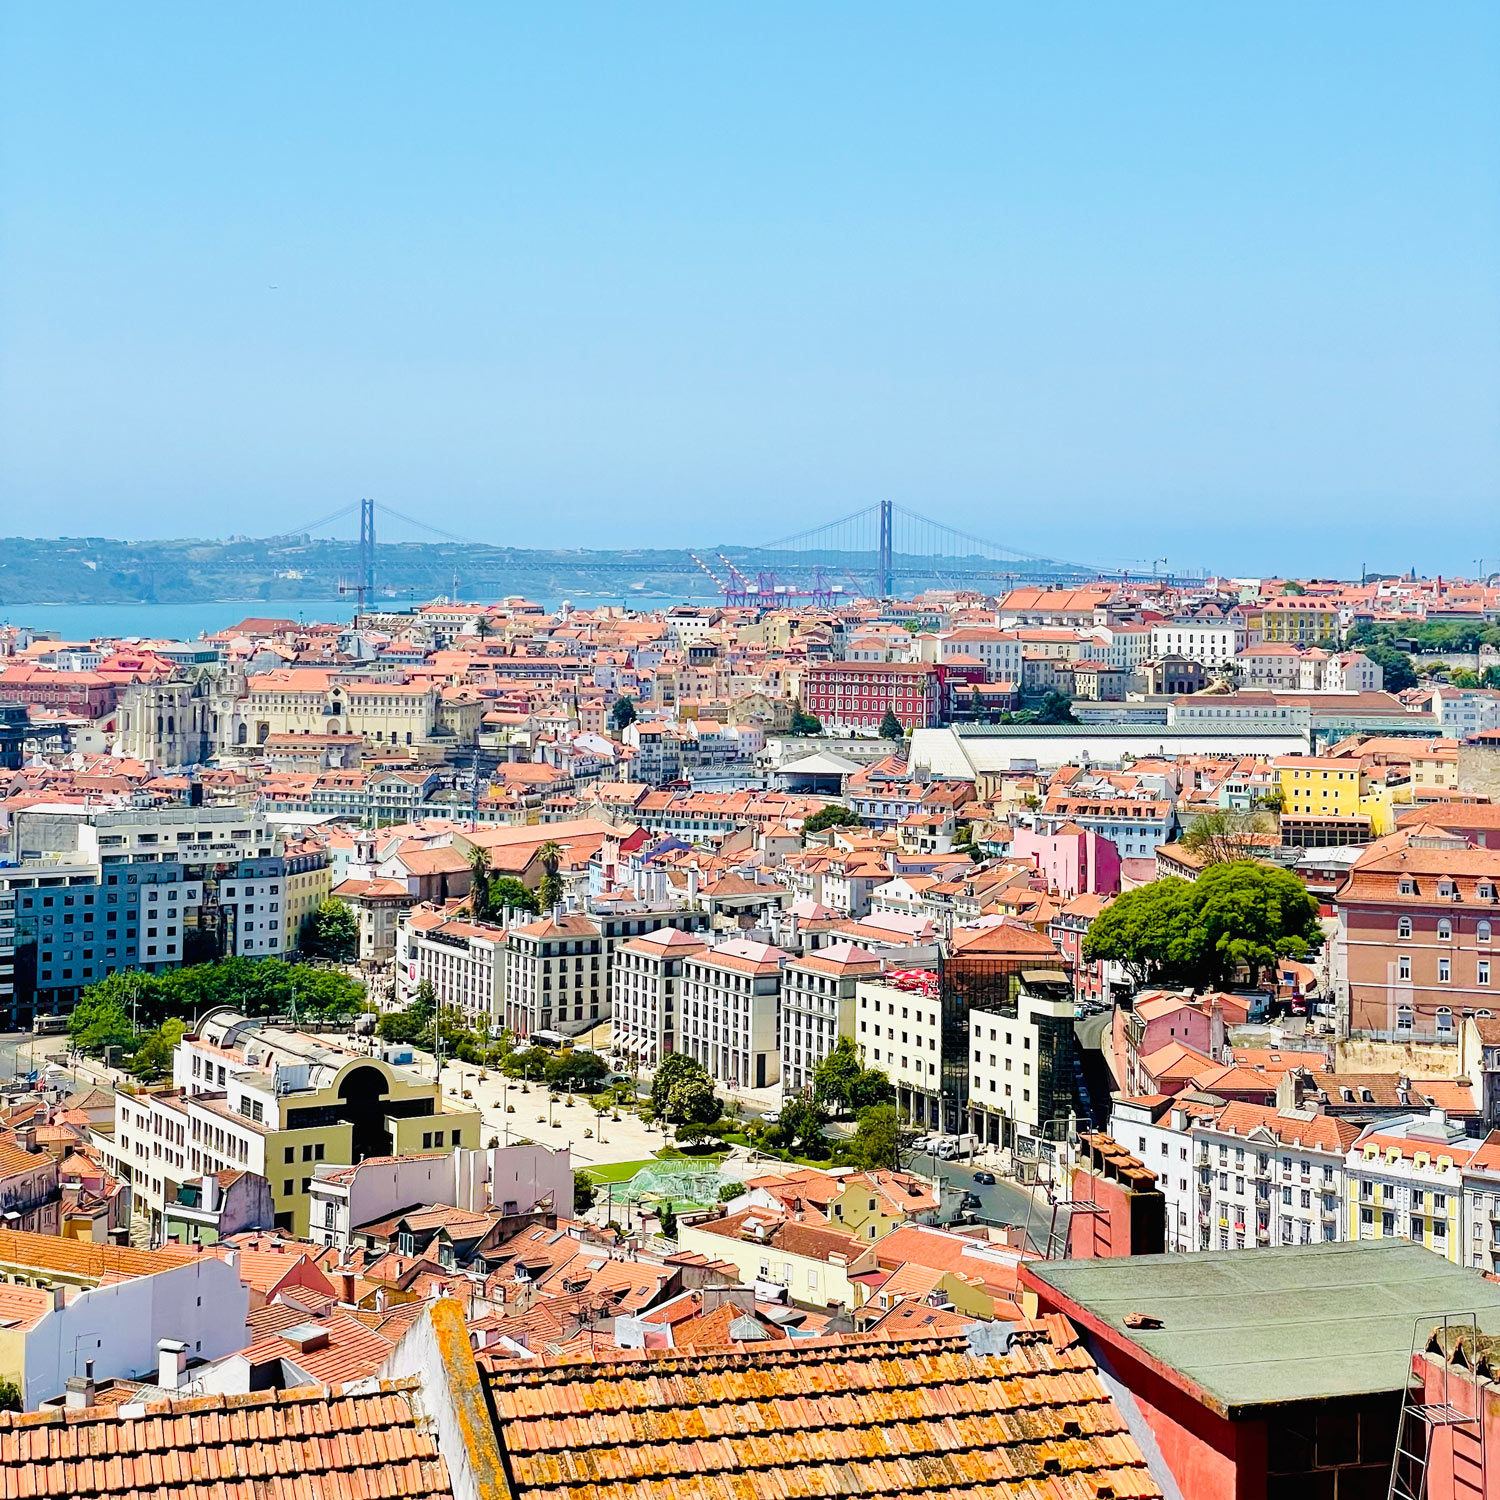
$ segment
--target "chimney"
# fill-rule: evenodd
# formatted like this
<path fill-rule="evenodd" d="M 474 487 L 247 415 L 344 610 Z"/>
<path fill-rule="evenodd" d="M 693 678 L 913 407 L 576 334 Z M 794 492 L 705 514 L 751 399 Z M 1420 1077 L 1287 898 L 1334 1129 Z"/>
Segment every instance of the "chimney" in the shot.
<path fill-rule="evenodd" d="M 15 1134 L 16 1143 L 21 1150 L 30 1153 L 36 1151 L 36 1131 L 34 1126 L 29 1125 L 16 1129 Z"/>
<path fill-rule="evenodd" d="M 163 1338 L 158 1343 L 159 1360 L 156 1384 L 164 1390 L 175 1392 L 182 1389 L 186 1363 L 187 1345 L 182 1341 Z"/>
<path fill-rule="evenodd" d="M 89 1408 L 96 1404 L 96 1386 L 93 1376 L 93 1361 L 88 1359 L 85 1363 L 85 1375 L 68 1377 L 65 1383 L 64 1408 L 74 1410 Z"/>

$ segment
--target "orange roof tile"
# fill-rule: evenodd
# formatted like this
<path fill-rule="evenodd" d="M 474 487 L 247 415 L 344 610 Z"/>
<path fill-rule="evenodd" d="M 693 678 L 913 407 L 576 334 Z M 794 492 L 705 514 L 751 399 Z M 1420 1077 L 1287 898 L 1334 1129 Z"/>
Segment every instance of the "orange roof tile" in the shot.
<path fill-rule="evenodd" d="M 1161 1494 L 1087 1353 L 1079 1344 L 1056 1342 L 1042 1326 L 1027 1326 L 1003 1354 L 973 1355 L 962 1337 L 853 1337 L 720 1346 L 711 1350 L 631 1351 L 602 1359 L 488 1367 L 485 1375 L 517 1495 L 533 1500 L 660 1500 L 739 1500 L 751 1493 L 821 1497 L 942 1493 L 945 1497 L 1023 1495 L 1039 1500 L 1106 1493 L 1143 1499 Z"/>
<path fill-rule="evenodd" d="M 0 1413 L 0 1492 L 9 1497 L 87 1496 L 94 1500 L 262 1500 L 272 1495 L 290 1500 L 351 1500 L 357 1496 L 399 1496 L 406 1500 L 448 1500 L 452 1493 L 446 1466 L 416 1398 L 416 1381 L 384 1383 L 359 1395 L 338 1387 L 177 1399 L 147 1405 L 147 1416 L 123 1417 L 115 1408 L 95 1407 L 76 1412 Z"/>

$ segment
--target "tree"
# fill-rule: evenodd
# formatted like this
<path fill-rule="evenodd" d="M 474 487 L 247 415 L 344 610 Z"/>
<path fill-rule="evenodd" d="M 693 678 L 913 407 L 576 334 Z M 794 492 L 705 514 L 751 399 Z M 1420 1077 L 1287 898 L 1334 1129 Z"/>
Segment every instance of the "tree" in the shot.
<path fill-rule="evenodd" d="M 1094 920 L 1085 936 L 1083 950 L 1085 959 L 1112 961 L 1121 964 L 1137 988 L 1175 974 L 1185 976 L 1198 957 L 1191 945 L 1192 909 L 1190 884 L 1170 876 L 1114 898 Z"/>
<path fill-rule="evenodd" d="M 610 725 L 617 734 L 638 719 L 638 712 L 632 698 L 627 695 L 619 698 L 612 707 L 610 714 Z"/>
<path fill-rule="evenodd" d="M 1305 595 L 1306 591 L 1304 586 L 1300 583 L 1295 581 L 1287 581 L 1283 587 L 1283 596 L 1300 596 Z"/>
<path fill-rule="evenodd" d="M 596 1190 L 594 1182 L 587 1172 L 582 1170 L 575 1170 L 573 1174 L 573 1214 L 579 1218 L 587 1213 L 593 1205 Z"/>
<path fill-rule="evenodd" d="M 540 909 L 536 894 L 526 887 L 520 880 L 510 876 L 499 876 L 491 879 L 489 886 L 489 897 L 491 913 L 511 909 L 539 915 Z"/>
<path fill-rule="evenodd" d="M 678 1234 L 677 1217 L 671 1201 L 667 1200 L 662 1203 L 658 1212 L 659 1233 L 664 1238 L 676 1241 Z"/>
<path fill-rule="evenodd" d="M 674 1052 L 662 1059 L 654 1074 L 650 1094 L 652 1112 L 659 1118 L 665 1116 L 669 1095 L 674 1085 L 685 1078 L 697 1075 L 707 1076 L 706 1072 L 698 1062 L 687 1054 Z"/>
<path fill-rule="evenodd" d="M 881 738 L 889 740 L 900 740 L 904 738 L 905 732 L 904 728 L 892 707 L 887 706 L 883 715 L 878 732 Z"/>
<path fill-rule="evenodd" d="M 783 1103 L 778 1122 L 767 1130 L 766 1139 L 774 1148 L 788 1151 L 797 1149 L 801 1155 L 819 1160 L 829 1153 L 824 1129 L 827 1117 L 822 1107 L 806 1095 L 797 1095 Z"/>
<path fill-rule="evenodd" d="M 309 921 L 307 932 L 302 945 L 309 953 L 339 962 L 351 962 L 358 954 L 359 932 L 358 918 L 353 908 L 344 902 L 330 897 L 322 902 Z"/>
<path fill-rule="evenodd" d="M 1206 864 L 1224 863 L 1249 858 L 1264 842 L 1267 835 L 1274 833 L 1274 821 L 1264 814 L 1246 813 L 1223 809 L 1216 809 L 1196 816 L 1180 837 L 1182 847 L 1202 856 Z"/>
<path fill-rule="evenodd" d="M 537 857 L 545 870 L 538 889 L 538 903 L 543 914 L 553 911 L 562 899 L 562 884 L 558 871 L 564 852 L 561 846 L 555 840 L 547 840 L 538 848 Z"/>
<path fill-rule="evenodd" d="M 538 1046 L 508 1053 L 501 1061 L 501 1069 L 508 1077 L 528 1080 L 545 1078 L 547 1070 L 553 1059 L 553 1054 L 546 1049 Z"/>
<path fill-rule="evenodd" d="M 836 804 L 827 804 L 803 821 L 802 830 L 804 840 L 809 835 L 837 826 L 850 827 L 862 826 L 862 816 L 853 810 Z"/>
<path fill-rule="evenodd" d="M 1403 693 L 1410 687 L 1416 687 L 1416 672 L 1412 668 L 1412 659 L 1403 651 L 1399 651 L 1393 646 L 1362 646 L 1366 655 L 1379 666 L 1382 673 L 1382 685 L 1388 693 Z"/>
<path fill-rule="evenodd" d="M 820 1104 L 833 1107 L 839 1114 L 851 1111 L 851 1098 L 859 1076 L 863 1070 L 853 1039 L 847 1036 L 840 1036 L 828 1056 L 815 1067 L 813 1079 L 813 1099 Z"/>
<path fill-rule="evenodd" d="M 111 1046 L 127 1046 L 134 1039 L 130 1015 L 119 997 L 109 992 L 99 993 L 101 986 L 87 989 L 76 1003 L 69 1017 L 69 1030 L 74 1046 L 81 1051 L 96 1055 Z"/>
<path fill-rule="evenodd" d="M 1284 870 L 1242 860 L 1212 865 L 1192 884 L 1171 877 L 1119 896 L 1095 919 L 1084 940 L 1084 958 L 1120 962 L 1138 985 L 1169 980 L 1204 988 L 1228 985 L 1243 968 L 1253 986 L 1262 971 L 1283 957 L 1303 958 L 1323 940 L 1316 903 L 1299 880 Z"/>
<path fill-rule="evenodd" d="M 817 717 L 804 711 L 800 699 L 794 699 L 789 732 L 791 736 L 802 737 L 817 736 L 823 733 L 822 723 Z"/>
<path fill-rule="evenodd" d="M 19 1385 L 14 1381 L 8 1378 L 0 1378 L 0 1410 L 19 1412 L 23 1410 L 23 1397 Z"/>
<path fill-rule="evenodd" d="M 1251 986 L 1258 983 L 1261 969 L 1273 968 L 1279 958 L 1304 959 L 1323 939 L 1316 902 L 1301 881 L 1287 871 L 1250 862 L 1217 865 L 1204 872 L 1191 886 L 1195 909 L 1195 932 L 1201 935 L 1206 982 L 1220 986 L 1231 983 L 1238 969 L 1247 969 Z"/>
<path fill-rule="evenodd" d="M 675 1125 L 711 1125 L 717 1122 L 722 1113 L 722 1106 L 709 1076 L 701 1070 L 696 1074 L 685 1076 L 673 1085 L 668 1093 L 663 1118 Z"/>
<path fill-rule="evenodd" d="M 1467 689 L 1476 688 L 1480 686 L 1479 674 L 1473 670 L 1465 668 L 1455 668 L 1450 674 L 1450 682 L 1456 687 Z"/>
<path fill-rule="evenodd" d="M 598 1088 L 610 1070 L 604 1060 L 595 1052 L 570 1049 L 552 1056 L 546 1065 L 544 1077 L 550 1087 L 590 1093 Z"/>
<path fill-rule="evenodd" d="M 1036 713 L 1034 722 L 1041 724 L 1075 724 L 1079 722 L 1072 712 L 1072 701 L 1068 695 L 1056 690 L 1049 690 L 1044 696 Z"/>
<path fill-rule="evenodd" d="M 863 1109 L 859 1114 L 857 1128 L 846 1149 L 846 1154 L 851 1163 L 863 1169 L 894 1168 L 897 1164 L 898 1128 L 897 1111 L 893 1103 L 883 1103 Z"/>
<path fill-rule="evenodd" d="M 376 1034 L 380 1039 L 399 1044 L 419 1046 L 430 1042 L 436 1007 L 434 991 L 430 981 L 423 980 L 411 1002 L 403 1010 L 382 1014 L 376 1024 Z"/>
<path fill-rule="evenodd" d="M 469 855 L 470 881 L 470 910 L 474 920 L 482 922 L 488 919 L 491 911 L 492 893 L 490 887 L 490 859 L 487 850 L 476 846 Z"/>
<path fill-rule="evenodd" d="M 173 1018 L 165 1021 L 142 1041 L 130 1062 L 130 1072 L 144 1081 L 154 1081 L 170 1076 L 174 1050 L 186 1031 L 186 1022 Z"/>
<path fill-rule="evenodd" d="M 852 1038 L 845 1036 L 839 1038 L 829 1055 L 814 1069 L 813 1098 L 818 1105 L 830 1107 L 839 1115 L 857 1115 L 862 1109 L 894 1100 L 894 1090 L 886 1075 L 878 1069 L 863 1067 Z"/>

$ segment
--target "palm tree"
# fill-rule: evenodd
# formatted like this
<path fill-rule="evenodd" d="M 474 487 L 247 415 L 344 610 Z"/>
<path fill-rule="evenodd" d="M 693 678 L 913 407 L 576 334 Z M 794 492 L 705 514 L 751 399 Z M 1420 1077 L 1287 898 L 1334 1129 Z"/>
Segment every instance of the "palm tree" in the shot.
<path fill-rule="evenodd" d="M 475 921 L 487 920 L 491 910 L 490 887 L 489 883 L 490 861 L 486 850 L 477 846 L 471 851 L 469 862 L 471 873 L 470 908 Z"/>
<path fill-rule="evenodd" d="M 544 914 L 553 910 L 561 899 L 562 889 L 558 871 L 564 851 L 556 841 L 548 839 L 538 848 L 537 855 L 544 869 L 544 875 L 539 887 L 539 903 Z"/>

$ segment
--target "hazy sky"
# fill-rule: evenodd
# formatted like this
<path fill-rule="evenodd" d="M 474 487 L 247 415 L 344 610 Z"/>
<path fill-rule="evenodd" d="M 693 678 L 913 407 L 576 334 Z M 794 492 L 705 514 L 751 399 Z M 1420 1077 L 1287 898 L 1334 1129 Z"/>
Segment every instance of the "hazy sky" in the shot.
<path fill-rule="evenodd" d="M 367 493 L 476 537 L 525 546 L 761 541 L 882 498 L 1011 544 L 1100 563 L 1152 558 L 1238 570 L 1463 569 L 1500 542 L 1500 5 L 1382 4 L 798 4 L 154 4 L 113 0 L 0 9 L 0 534 L 212 535 L 277 532 Z"/>

